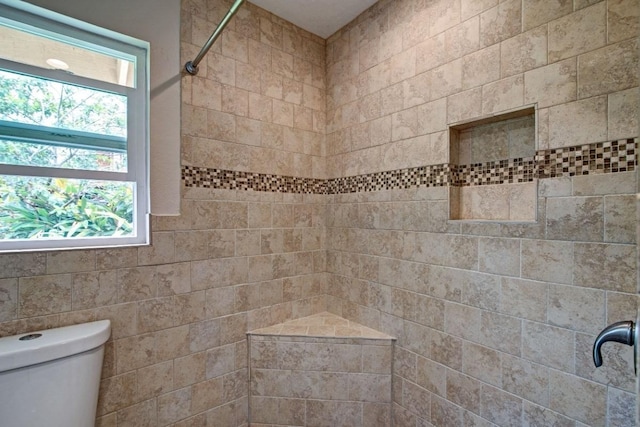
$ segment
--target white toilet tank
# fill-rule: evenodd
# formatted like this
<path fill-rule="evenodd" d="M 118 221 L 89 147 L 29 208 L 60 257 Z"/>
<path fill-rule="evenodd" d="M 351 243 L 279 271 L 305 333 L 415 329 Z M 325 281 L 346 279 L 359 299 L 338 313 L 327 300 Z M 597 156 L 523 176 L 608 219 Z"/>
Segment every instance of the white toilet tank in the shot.
<path fill-rule="evenodd" d="M 94 427 L 104 351 L 104 344 L 110 336 L 110 320 L 94 322 L 0 338 L 0 426 L 5 427 Z"/>

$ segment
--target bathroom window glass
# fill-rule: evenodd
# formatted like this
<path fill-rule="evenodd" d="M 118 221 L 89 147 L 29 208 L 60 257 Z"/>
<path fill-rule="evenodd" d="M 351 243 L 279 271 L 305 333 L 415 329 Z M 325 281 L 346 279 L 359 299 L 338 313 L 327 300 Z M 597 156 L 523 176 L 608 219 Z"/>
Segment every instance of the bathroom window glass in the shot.
<path fill-rule="evenodd" d="M 0 251 L 101 247 L 148 244 L 148 52 L 149 44 L 21 2 L 0 2 L 0 94 Z"/>

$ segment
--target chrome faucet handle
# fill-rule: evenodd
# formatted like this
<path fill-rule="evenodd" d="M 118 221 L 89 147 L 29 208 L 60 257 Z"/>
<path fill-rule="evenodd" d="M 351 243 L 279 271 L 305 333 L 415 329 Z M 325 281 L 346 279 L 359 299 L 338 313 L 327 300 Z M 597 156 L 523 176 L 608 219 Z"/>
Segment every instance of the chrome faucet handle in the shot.
<path fill-rule="evenodd" d="M 593 359 L 596 367 L 600 367 L 602 363 L 601 346 L 606 342 L 613 341 L 633 346 L 635 341 L 635 326 L 633 321 L 622 321 L 611 324 L 602 330 L 595 340 L 593 348 Z"/>

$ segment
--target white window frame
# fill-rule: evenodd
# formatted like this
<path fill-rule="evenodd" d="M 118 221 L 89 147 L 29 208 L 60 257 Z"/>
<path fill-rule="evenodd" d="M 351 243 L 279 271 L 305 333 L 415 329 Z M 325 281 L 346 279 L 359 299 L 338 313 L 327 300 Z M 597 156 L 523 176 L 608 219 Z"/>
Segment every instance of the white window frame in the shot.
<path fill-rule="evenodd" d="M 135 62 L 134 87 L 127 87 L 75 75 L 58 70 L 51 70 L 6 60 L 0 59 L 0 69 L 119 94 L 127 96 L 127 140 L 66 130 L 61 140 L 50 139 L 52 144 L 75 145 L 89 147 L 127 144 L 127 172 L 114 172 L 46 167 L 0 164 L 0 174 L 33 177 L 55 177 L 75 179 L 84 179 L 134 183 L 133 231 L 131 235 L 120 237 L 101 237 L 0 240 L 0 252 L 7 252 L 128 246 L 149 244 L 149 73 L 149 43 L 123 35 L 19 1 L 11 0 L 0 0 L 0 22 L 18 28 L 35 29 L 36 34 L 47 35 L 74 45 Z M 34 141 L 45 135 L 48 128 L 37 126 L 12 126 L 10 122 L 1 122 L 0 127 L 0 138 L 4 129 L 6 137 L 12 132 L 29 134 Z M 78 144 L 73 138 L 85 137 L 85 143 Z"/>

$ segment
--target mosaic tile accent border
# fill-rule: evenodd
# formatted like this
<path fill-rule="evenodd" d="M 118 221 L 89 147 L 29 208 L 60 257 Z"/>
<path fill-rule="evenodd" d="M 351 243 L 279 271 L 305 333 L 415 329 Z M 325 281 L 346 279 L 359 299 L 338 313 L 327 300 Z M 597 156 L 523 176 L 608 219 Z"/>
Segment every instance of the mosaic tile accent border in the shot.
<path fill-rule="evenodd" d="M 453 166 L 453 172 L 455 175 L 452 181 L 456 186 L 470 186 L 530 182 L 536 177 L 536 166 L 534 157 L 528 158 L 519 158 L 476 164 Z"/>
<path fill-rule="evenodd" d="M 182 166 L 182 178 L 186 187 L 195 187 L 234 190 L 250 190 L 266 192 L 298 193 L 305 194 L 326 194 L 326 180 L 309 178 L 304 178 L 256 173 L 189 166 Z"/>
<path fill-rule="evenodd" d="M 539 151 L 536 154 L 537 177 L 541 179 L 564 176 L 586 175 L 597 173 L 610 173 L 632 171 L 636 168 L 636 154 L 638 138 L 585 145 Z"/>
<path fill-rule="evenodd" d="M 186 187 L 195 187 L 219 189 L 308 194 L 340 194 L 421 187 L 494 185 L 498 184 L 530 182 L 537 178 L 541 179 L 557 177 L 633 171 L 636 167 L 636 152 L 639 138 L 630 138 L 621 140 L 537 151 L 535 157 L 511 159 L 478 164 L 462 165 L 441 164 L 374 173 L 326 180 L 245 172 L 189 166 L 182 166 L 182 178 Z"/>
<path fill-rule="evenodd" d="M 441 164 L 396 170 L 327 180 L 327 189 L 325 194 L 341 194 L 359 192 L 364 192 L 384 190 L 405 189 L 416 187 L 430 187 L 445 186 L 449 185 L 452 174 L 448 164 Z"/>

